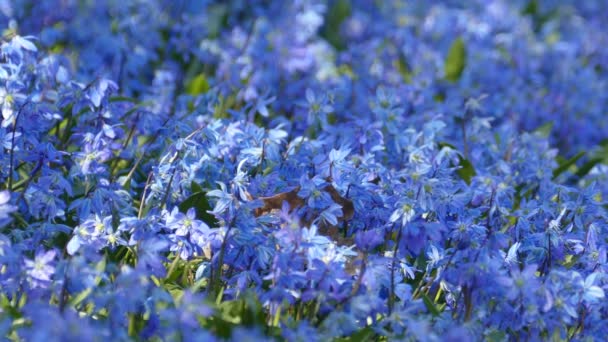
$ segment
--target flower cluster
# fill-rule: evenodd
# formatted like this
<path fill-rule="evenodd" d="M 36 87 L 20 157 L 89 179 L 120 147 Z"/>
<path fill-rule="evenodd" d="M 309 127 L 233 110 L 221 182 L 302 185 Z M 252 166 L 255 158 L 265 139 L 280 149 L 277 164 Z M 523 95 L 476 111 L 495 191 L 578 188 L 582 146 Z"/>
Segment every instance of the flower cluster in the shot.
<path fill-rule="evenodd" d="M 607 335 L 608 303 L 604 299 L 608 284 L 608 137 L 608 49 L 608 7 L 604 0 L 478 0 L 467 2 L 335 0 L 260 1 L 189 1 L 185 0 L 115 1 L 0 1 L 0 114 L 0 335 L 10 340 L 289 340 L 407 340 L 438 341 L 601 340 Z"/>

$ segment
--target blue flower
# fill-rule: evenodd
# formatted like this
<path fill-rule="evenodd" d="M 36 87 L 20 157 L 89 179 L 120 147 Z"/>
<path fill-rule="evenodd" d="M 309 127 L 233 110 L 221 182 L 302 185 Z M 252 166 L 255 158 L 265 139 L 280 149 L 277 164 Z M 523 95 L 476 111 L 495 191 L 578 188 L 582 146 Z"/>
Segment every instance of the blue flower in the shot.
<path fill-rule="evenodd" d="M 25 260 L 24 265 L 30 286 L 33 288 L 47 288 L 51 283 L 55 270 L 54 262 L 57 254 L 55 250 L 47 250 L 49 251 L 38 250 L 33 260 Z"/>
<path fill-rule="evenodd" d="M 595 284 L 596 280 L 600 274 L 598 273 L 592 273 L 586 277 L 582 285 L 583 289 L 583 300 L 588 303 L 592 304 L 597 302 L 605 297 L 603 289 Z"/>
<path fill-rule="evenodd" d="M 355 236 L 355 241 L 358 248 L 363 251 L 368 252 L 372 252 L 376 247 L 380 245 L 384 242 L 385 236 L 384 230 L 380 229 L 371 229 L 357 232 Z"/>
<path fill-rule="evenodd" d="M 412 221 L 416 214 L 414 208 L 412 204 L 406 201 L 398 204 L 401 205 L 395 209 L 389 218 L 389 222 L 394 223 L 400 223 L 401 226 L 405 226 L 408 223 Z"/>
<path fill-rule="evenodd" d="M 303 175 L 300 179 L 300 189 L 298 192 L 298 196 L 306 200 L 307 205 L 311 208 L 316 209 L 321 209 L 330 206 L 333 202 L 329 193 L 323 190 L 328 184 L 324 179 L 319 176 L 314 176 L 313 178 L 309 178 Z"/>
<path fill-rule="evenodd" d="M 108 242 L 111 238 L 106 237 L 109 231 L 111 235 L 115 233 L 112 227 L 112 216 L 108 216 L 101 218 L 96 215 L 88 219 L 74 229 L 73 237 L 71 238 L 66 247 L 69 254 L 72 255 L 76 253 L 82 245 L 96 249 L 100 249 L 105 246 L 104 239 Z"/>
<path fill-rule="evenodd" d="M 228 211 L 229 216 L 233 216 L 236 209 L 235 204 L 236 204 L 236 200 L 233 194 L 229 192 L 229 191 L 225 184 L 221 182 L 217 182 L 221 189 L 212 190 L 207 193 L 207 196 L 217 198 L 217 201 L 212 212 L 216 215 L 220 215 Z"/>
<path fill-rule="evenodd" d="M 16 211 L 17 207 L 11 204 L 10 203 L 10 198 L 11 196 L 9 191 L 5 190 L 0 192 L 0 228 L 10 222 L 10 214 Z"/>
<path fill-rule="evenodd" d="M 311 125 L 317 122 L 321 123 L 325 125 L 327 121 L 327 115 L 333 112 L 334 108 L 330 105 L 327 97 L 323 95 L 317 95 L 310 89 L 306 89 L 306 102 L 299 105 L 307 109 L 307 123 Z"/>

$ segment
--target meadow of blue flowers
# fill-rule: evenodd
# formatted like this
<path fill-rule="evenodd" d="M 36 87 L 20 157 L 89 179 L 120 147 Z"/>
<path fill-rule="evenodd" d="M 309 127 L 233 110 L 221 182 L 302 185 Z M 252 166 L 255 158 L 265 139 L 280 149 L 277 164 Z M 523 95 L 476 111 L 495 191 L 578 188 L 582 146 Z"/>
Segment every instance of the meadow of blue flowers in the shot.
<path fill-rule="evenodd" d="M 608 259 L 608 3 L 604 0 L 474 0 L 470 1 L 268 0 L 0 0 L 0 249 L 0 336 L 12 341 L 262 341 L 275 340 L 298 341 L 594 341 L 608 337 Z"/>

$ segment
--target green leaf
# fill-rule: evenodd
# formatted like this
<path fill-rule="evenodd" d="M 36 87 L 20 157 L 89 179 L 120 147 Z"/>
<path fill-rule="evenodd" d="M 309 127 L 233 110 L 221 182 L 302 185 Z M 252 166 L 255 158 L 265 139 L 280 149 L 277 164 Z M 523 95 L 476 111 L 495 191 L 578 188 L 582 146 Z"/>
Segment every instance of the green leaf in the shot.
<path fill-rule="evenodd" d="M 476 172 L 471 162 L 459 155 L 459 169 L 455 172 L 468 184 L 470 184 L 471 180 L 476 174 Z M 458 150 L 455 146 L 449 143 L 445 142 L 438 142 L 437 144 L 440 149 L 446 147 L 454 150 Z"/>
<path fill-rule="evenodd" d="M 203 221 L 211 226 L 217 226 L 218 223 L 214 216 L 208 213 L 212 209 L 209 203 L 205 192 L 203 192 L 201 186 L 193 182 L 192 191 L 196 191 L 177 206 L 181 212 L 186 213 L 190 208 L 194 208 L 196 212 L 196 218 Z"/>
<path fill-rule="evenodd" d="M 262 305 L 254 295 L 250 294 L 246 294 L 242 299 L 227 301 L 220 303 L 219 307 L 222 319 L 231 323 L 249 326 L 261 326 L 265 325 L 265 316 Z"/>
<path fill-rule="evenodd" d="M 445 142 L 437 142 L 438 146 L 440 149 L 444 147 L 448 147 L 454 150 L 457 150 L 457 148 L 452 144 Z"/>
<path fill-rule="evenodd" d="M 438 103 L 442 103 L 445 102 L 446 96 L 446 94 L 442 91 L 440 91 L 433 96 L 433 100 Z"/>
<path fill-rule="evenodd" d="M 361 342 L 372 341 L 374 336 L 376 335 L 376 334 L 373 329 L 369 327 L 366 327 L 354 333 L 351 336 L 340 338 L 335 339 L 335 341 L 350 342 Z"/>
<path fill-rule="evenodd" d="M 578 262 L 580 258 L 580 257 L 572 255 L 567 255 L 564 260 L 561 264 L 568 269 L 572 268 Z"/>
<path fill-rule="evenodd" d="M 413 74 L 411 68 L 411 67 L 406 57 L 403 53 L 400 52 L 398 58 L 395 63 L 398 71 L 402 78 L 405 83 L 411 83 Z"/>
<path fill-rule="evenodd" d="M 490 342 L 501 342 L 506 340 L 506 335 L 504 332 L 497 330 L 493 330 L 493 331 L 487 334 L 486 336 L 486 340 Z"/>
<path fill-rule="evenodd" d="M 428 310 L 433 316 L 437 316 L 440 315 L 440 310 L 439 310 L 425 292 L 421 292 L 421 295 L 424 303 Z"/>
<path fill-rule="evenodd" d="M 541 135 L 542 137 L 547 138 L 549 137 L 552 129 L 554 125 L 554 122 L 548 122 L 538 127 L 534 132 L 535 132 Z"/>
<path fill-rule="evenodd" d="M 191 192 L 194 193 L 203 192 L 203 188 L 197 183 L 193 181 L 191 183 Z"/>
<path fill-rule="evenodd" d="M 551 20 L 557 17 L 559 13 L 556 9 L 543 13 L 541 11 L 538 0 L 530 0 L 522 10 L 520 11 L 522 15 L 528 15 L 532 20 L 533 27 L 535 32 L 539 32 L 546 23 Z"/>
<path fill-rule="evenodd" d="M 593 158 L 581 166 L 575 173 L 578 178 L 582 178 L 588 174 L 594 166 L 603 162 L 605 160 L 602 158 Z"/>
<path fill-rule="evenodd" d="M 207 27 L 209 38 L 216 38 L 224 27 L 227 25 L 226 21 L 229 9 L 227 4 L 222 4 L 218 4 L 210 5 L 207 10 L 208 11 L 207 22 Z"/>
<path fill-rule="evenodd" d="M 320 35 L 324 38 L 333 46 L 338 50 L 343 50 L 346 46 L 342 40 L 340 34 L 340 25 L 352 14 L 352 7 L 349 0 L 336 0 L 330 8 L 326 15 L 324 22 L 325 24 Z"/>
<path fill-rule="evenodd" d="M 455 82 L 459 80 L 465 67 L 466 63 L 466 48 L 463 40 L 459 36 L 452 44 L 449 50 L 447 57 L 445 61 L 445 77 L 448 81 Z"/>
<path fill-rule="evenodd" d="M 460 163 L 460 168 L 456 171 L 459 176 L 468 184 L 470 184 L 471 180 L 476 174 L 476 172 L 472 164 L 466 159 L 462 157 L 459 157 Z"/>
<path fill-rule="evenodd" d="M 96 271 L 100 273 L 100 274 L 104 272 L 106 268 L 107 264 L 107 261 L 105 255 L 96 265 L 95 267 Z"/>
<path fill-rule="evenodd" d="M 573 157 L 565 161 L 561 162 L 557 168 L 553 171 L 553 179 L 554 179 L 566 171 L 571 167 L 580 159 L 585 155 L 585 151 L 581 151 Z"/>
<path fill-rule="evenodd" d="M 113 103 L 114 102 L 127 102 L 136 104 L 140 102 L 136 99 L 131 97 L 123 96 L 113 96 L 109 98 L 109 102 Z"/>
<path fill-rule="evenodd" d="M 205 319 L 201 322 L 204 328 L 210 331 L 215 335 L 223 339 L 229 339 L 232 333 L 232 330 L 238 326 L 238 324 L 228 321 L 220 317 L 216 316 L 212 316 Z"/>
<path fill-rule="evenodd" d="M 171 295 L 174 300 L 179 300 L 183 297 L 184 293 L 184 289 L 180 286 L 178 284 L 172 283 L 165 283 L 163 286 L 164 290 L 166 290 Z"/>
<path fill-rule="evenodd" d="M 127 331 L 129 336 L 133 338 L 134 337 L 135 337 L 142 331 L 146 324 L 146 320 L 144 319 L 142 314 L 129 313 L 128 316 L 128 326 Z"/>
<path fill-rule="evenodd" d="M 601 164 L 608 164 L 608 140 L 604 140 L 599 143 L 598 149 L 593 149 L 593 152 L 589 155 L 589 159 L 579 168 L 575 170 L 572 181 L 576 181 L 578 179 L 584 178 L 596 165 Z"/>
<path fill-rule="evenodd" d="M 188 82 L 185 88 L 186 92 L 187 93 L 193 96 L 197 96 L 206 93 L 210 88 L 207 79 L 204 73 L 201 73 Z"/>
<path fill-rule="evenodd" d="M 235 104 L 236 103 L 236 99 L 235 95 L 231 95 L 225 98 L 221 96 L 219 96 L 219 103 L 214 106 L 213 115 L 214 119 L 226 119 L 230 117 L 230 114 L 228 114 L 228 109 L 232 108 Z"/>
<path fill-rule="evenodd" d="M 72 298 L 67 304 L 71 307 L 75 307 L 80 304 L 92 293 L 93 289 L 91 288 L 87 288 L 79 293 L 77 296 Z"/>
<path fill-rule="evenodd" d="M 537 16 L 539 12 L 538 9 L 538 2 L 535 0 L 530 0 L 522 10 L 521 13 L 522 14 L 524 15 Z"/>

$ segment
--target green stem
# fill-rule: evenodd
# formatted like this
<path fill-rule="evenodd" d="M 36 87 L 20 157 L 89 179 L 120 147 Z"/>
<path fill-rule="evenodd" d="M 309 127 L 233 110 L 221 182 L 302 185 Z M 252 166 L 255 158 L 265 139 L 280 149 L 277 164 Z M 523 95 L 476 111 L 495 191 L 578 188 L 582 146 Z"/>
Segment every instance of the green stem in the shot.
<path fill-rule="evenodd" d="M 180 259 L 178 254 L 175 254 L 173 262 L 171 264 L 166 276 L 166 279 L 169 279 L 174 271 Z"/>

